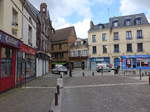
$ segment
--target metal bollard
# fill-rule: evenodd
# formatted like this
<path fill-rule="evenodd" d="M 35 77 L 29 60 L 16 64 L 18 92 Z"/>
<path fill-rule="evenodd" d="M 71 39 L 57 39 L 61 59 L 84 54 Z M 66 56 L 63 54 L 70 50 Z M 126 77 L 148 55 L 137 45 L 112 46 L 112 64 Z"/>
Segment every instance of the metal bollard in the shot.
<path fill-rule="evenodd" d="M 55 93 L 55 106 L 59 105 L 58 104 L 58 93 Z"/>
<path fill-rule="evenodd" d="M 150 74 L 149 76 L 149 86 L 150 84 Z"/>
<path fill-rule="evenodd" d="M 85 77 L 85 73 L 83 72 L 82 71 L 82 76 Z"/>
<path fill-rule="evenodd" d="M 101 75 L 103 76 L 103 68 L 101 71 Z"/>
<path fill-rule="evenodd" d="M 94 72 L 92 72 L 92 76 L 94 76 Z"/>
<path fill-rule="evenodd" d="M 140 76 L 140 81 L 142 76 L 141 70 L 140 68 L 139 70 Z"/>
<path fill-rule="evenodd" d="M 58 85 L 56 87 L 57 93 L 59 96 L 60 92 L 60 86 Z"/>

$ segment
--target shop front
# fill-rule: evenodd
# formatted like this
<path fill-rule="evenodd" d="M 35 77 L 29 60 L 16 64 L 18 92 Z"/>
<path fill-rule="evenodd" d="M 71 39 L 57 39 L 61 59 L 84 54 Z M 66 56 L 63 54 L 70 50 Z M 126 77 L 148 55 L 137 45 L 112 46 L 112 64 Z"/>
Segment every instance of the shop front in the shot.
<path fill-rule="evenodd" d="M 121 56 L 122 62 L 122 69 L 150 69 L 150 55 L 134 55 L 130 56 Z"/>
<path fill-rule="evenodd" d="M 48 73 L 49 71 L 49 67 L 48 69 L 49 65 L 49 61 L 50 57 L 45 53 L 41 52 L 38 52 L 36 55 L 36 77 L 39 77 Z"/>
<path fill-rule="evenodd" d="M 17 73 L 16 80 L 17 84 L 23 83 L 24 81 L 34 78 L 36 75 L 36 60 L 35 53 L 36 55 L 36 50 L 22 43 L 20 44 L 20 48 L 17 54 Z"/>
<path fill-rule="evenodd" d="M 0 31 L 0 92 L 4 91 L 15 86 L 15 82 L 16 66 L 16 57 L 17 49 L 18 51 L 20 45 L 20 41 L 16 39 L 10 35 L 2 31 Z"/>

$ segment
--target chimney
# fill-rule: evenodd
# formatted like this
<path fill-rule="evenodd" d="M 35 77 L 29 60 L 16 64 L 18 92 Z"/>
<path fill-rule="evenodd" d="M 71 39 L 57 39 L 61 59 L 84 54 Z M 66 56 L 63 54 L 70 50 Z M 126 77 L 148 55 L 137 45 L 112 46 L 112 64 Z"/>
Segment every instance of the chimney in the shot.
<path fill-rule="evenodd" d="M 47 10 L 47 4 L 45 3 L 41 3 L 40 8 L 40 12 L 46 14 Z"/>

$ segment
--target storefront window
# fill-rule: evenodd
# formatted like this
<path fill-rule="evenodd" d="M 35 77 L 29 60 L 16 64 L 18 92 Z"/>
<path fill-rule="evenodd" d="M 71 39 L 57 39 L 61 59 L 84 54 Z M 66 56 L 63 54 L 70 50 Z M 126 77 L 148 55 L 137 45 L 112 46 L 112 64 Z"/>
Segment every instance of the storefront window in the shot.
<path fill-rule="evenodd" d="M 22 79 L 25 75 L 25 67 L 23 66 L 26 66 L 22 64 L 25 64 L 23 58 L 23 52 L 18 52 L 17 57 L 17 80 L 20 80 L 21 77 Z"/>
<path fill-rule="evenodd" d="M 141 68 L 146 67 L 150 67 L 150 58 L 127 58 L 126 61 L 126 67 L 129 68 L 138 68 L 136 67 Z"/>
<path fill-rule="evenodd" d="M 1 50 L 1 77 L 7 77 L 11 75 L 11 69 L 12 55 L 12 49 L 8 48 L 6 48 L 2 47 Z"/>
<path fill-rule="evenodd" d="M 26 55 L 26 76 L 27 78 L 31 77 L 35 75 L 35 56 L 27 54 Z"/>

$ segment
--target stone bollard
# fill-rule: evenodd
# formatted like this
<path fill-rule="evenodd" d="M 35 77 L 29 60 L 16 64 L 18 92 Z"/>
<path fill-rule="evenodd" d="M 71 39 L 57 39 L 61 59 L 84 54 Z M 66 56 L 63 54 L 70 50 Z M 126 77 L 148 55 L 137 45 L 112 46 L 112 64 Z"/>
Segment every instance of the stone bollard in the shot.
<path fill-rule="evenodd" d="M 82 71 L 82 76 L 85 77 L 85 73 L 83 72 Z"/>
<path fill-rule="evenodd" d="M 63 88 L 63 78 L 57 78 L 57 86 L 58 84 L 60 88 Z"/>
<path fill-rule="evenodd" d="M 94 72 L 92 72 L 92 76 L 94 76 Z"/>
<path fill-rule="evenodd" d="M 60 86 L 58 85 L 57 84 L 56 89 L 59 96 L 60 93 Z"/>
<path fill-rule="evenodd" d="M 58 104 L 58 93 L 55 93 L 55 106 L 59 105 Z"/>

